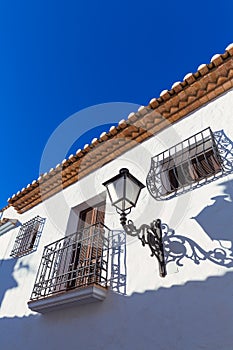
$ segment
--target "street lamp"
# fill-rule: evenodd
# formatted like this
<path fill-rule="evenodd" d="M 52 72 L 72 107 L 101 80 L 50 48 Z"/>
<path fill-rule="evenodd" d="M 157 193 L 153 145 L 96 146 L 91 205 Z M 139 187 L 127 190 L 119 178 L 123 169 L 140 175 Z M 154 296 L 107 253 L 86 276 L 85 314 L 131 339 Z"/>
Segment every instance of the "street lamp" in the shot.
<path fill-rule="evenodd" d="M 149 225 L 143 224 L 137 229 L 134 224 L 132 220 L 127 220 L 127 215 L 131 212 L 131 208 L 136 206 L 141 190 L 145 187 L 142 183 L 131 174 L 127 168 L 122 168 L 119 172 L 119 174 L 108 180 L 103 183 L 107 190 L 112 205 L 116 207 L 116 211 L 120 214 L 120 221 L 126 233 L 131 236 L 136 236 L 141 241 L 143 246 L 148 244 L 152 252 L 151 256 L 155 256 L 157 258 L 159 265 L 160 276 L 165 278 L 166 272 L 166 268 L 165 263 L 163 243 L 162 239 L 161 220 L 159 219 L 155 220 Z"/>

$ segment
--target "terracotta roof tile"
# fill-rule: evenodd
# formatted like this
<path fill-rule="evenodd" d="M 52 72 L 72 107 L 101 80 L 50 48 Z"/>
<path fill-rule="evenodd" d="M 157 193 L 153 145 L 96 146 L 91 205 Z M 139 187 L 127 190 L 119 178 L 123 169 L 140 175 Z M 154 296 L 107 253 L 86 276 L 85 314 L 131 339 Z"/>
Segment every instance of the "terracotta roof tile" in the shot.
<path fill-rule="evenodd" d="M 167 127 L 170 123 L 174 123 L 187 115 L 233 87 L 233 44 L 228 46 L 223 54 L 213 56 L 210 63 L 199 66 L 197 72 L 186 74 L 183 81 L 174 83 L 171 89 L 162 91 L 159 98 L 153 98 L 146 107 L 140 107 L 136 113 L 130 113 L 127 121 L 123 120 L 115 127 L 111 127 L 107 133 L 102 133 L 99 138 L 92 140 L 91 144 L 85 146 L 83 150 L 78 150 L 76 154 L 71 156 L 53 169 L 49 173 L 44 175 L 8 200 L 9 204 L 13 206 L 20 213 L 24 212 L 41 202 L 44 199 L 48 198 L 87 175 L 128 150 L 135 146 L 135 141 L 140 143 Z"/>

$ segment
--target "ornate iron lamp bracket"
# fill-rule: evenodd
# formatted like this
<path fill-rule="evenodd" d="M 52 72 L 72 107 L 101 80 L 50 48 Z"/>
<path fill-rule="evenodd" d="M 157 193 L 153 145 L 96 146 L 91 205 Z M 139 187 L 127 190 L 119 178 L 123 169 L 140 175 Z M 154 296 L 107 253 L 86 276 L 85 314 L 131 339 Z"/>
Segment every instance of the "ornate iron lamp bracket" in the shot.
<path fill-rule="evenodd" d="M 136 236 L 141 242 L 144 247 L 147 243 L 149 245 L 151 252 L 151 256 L 155 256 L 157 258 L 159 265 L 160 276 L 165 278 L 166 272 L 163 242 L 162 237 L 161 222 L 159 219 L 155 220 L 149 225 L 145 224 L 141 225 L 139 229 L 136 228 L 132 220 L 127 221 L 126 216 L 131 212 L 131 208 L 136 206 L 140 192 L 145 187 L 136 177 L 131 174 L 127 168 L 123 168 L 119 170 L 119 174 L 108 180 L 103 183 L 103 184 L 107 189 L 111 203 L 115 207 L 117 211 L 120 216 L 120 221 L 126 233 L 131 236 Z"/>
<path fill-rule="evenodd" d="M 157 258 L 159 265 L 159 270 L 161 278 L 166 276 L 166 267 L 164 253 L 164 249 L 162 237 L 161 220 L 159 219 L 155 220 L 149 225 L 143 224 L 137 229 L 132 220 L 126 220 L 126 213 L 122 211 L 121 216 L 121 223 L 127 235 L 135 237 L 138 237 L 144 247 L 147 243 L 151 251 L 151 257 L 155 256 Z"/>

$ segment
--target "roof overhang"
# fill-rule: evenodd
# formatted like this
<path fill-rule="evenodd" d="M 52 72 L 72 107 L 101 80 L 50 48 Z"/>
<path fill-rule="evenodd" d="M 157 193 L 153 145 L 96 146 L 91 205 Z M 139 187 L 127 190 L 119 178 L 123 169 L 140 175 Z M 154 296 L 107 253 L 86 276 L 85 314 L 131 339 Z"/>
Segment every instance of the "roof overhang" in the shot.
<path fill-rule="evenodd" d="M 7 232 L 13 228 L 15 228 L 17 226 L 18 220 L 14 219 L 11 219 L 5 218 L 0 221 L 0 236 Z"/>
<path fill-rule="evenodd" d="M 214 56 L 209 64 L 201 65 L 196 73 L 186 75 L 183 81 L 175 83 L 170 91 L 163 91 L 158 99 L 152 99 L 147 107 L 140 108 L 136 113 L 131 113 L 126 121 L 122 121 L 115 127 L 110 128 L 109 132 L 101 135 L 99 139 L 95 139 L 92 143 L 72 156 L 54 169 L 51 169 L 49 173 L 44 174 L 30 184 L 8 200 L 9 204 L 13 206 L 19 213 L 23 213 L 33 207 L 67 187 L 131 149 L 172 124 L 180 120 L 191 113 L 229 90 L 233 87 L 233 45 L 229 45 L 224 54 Z"/>

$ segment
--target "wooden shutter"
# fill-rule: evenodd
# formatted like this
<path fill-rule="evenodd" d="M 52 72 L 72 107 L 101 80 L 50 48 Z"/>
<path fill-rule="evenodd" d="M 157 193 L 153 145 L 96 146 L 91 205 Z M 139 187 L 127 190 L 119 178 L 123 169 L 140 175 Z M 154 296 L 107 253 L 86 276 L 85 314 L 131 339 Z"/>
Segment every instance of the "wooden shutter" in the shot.
<path fill-rule="evenodd" d="M 79 217 L 78 230 L 82 234 L 82 238 L 81 242 L 74 244 L 73 250 L 70 259 L 69 269 L 71 272 L 69 275 L 69 280 L 67 284 L 67 289 L 83 286 L 100 281 L 101 268 L 102 252 L 102 244 L 101 235 L 96 235 L 96 228 L 95 224 L 100 223 L 98 226 L 98 233 L 101 228 L 101 224 L 103 224 L 105 215 L 105 203 L 102 203 L 96 206 L 91 207 L 81 212 Z"/>

